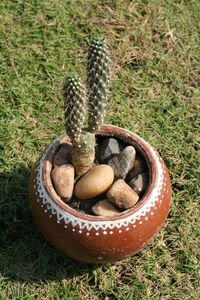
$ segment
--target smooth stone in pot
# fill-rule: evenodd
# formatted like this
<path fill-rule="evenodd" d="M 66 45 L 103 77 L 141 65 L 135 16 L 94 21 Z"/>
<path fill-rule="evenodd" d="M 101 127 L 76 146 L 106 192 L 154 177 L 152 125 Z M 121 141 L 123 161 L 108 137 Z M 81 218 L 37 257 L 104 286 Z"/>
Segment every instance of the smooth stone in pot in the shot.
<path fill-rule="evenodd" d="M 116 179 L 120 179 L 118 178 L 124 179 L 129 171 L 132 169 L 135 163 L 136 152 L 134 147 L 132 146 L 128 146 L 124 148 L 124 149 L 119 155 L 115 156 L 108 161 L 108 165 L 112 167 L 114 172 L 115 178 Z"/>
<path fill-rule="evenodd" d="M 128 182 L 139 174 L 143 173 L 147 173 L 148 171 L 147 163 L 146 162 L 144 158 L 139 154 L 139 155 L 137 154 L 136 156 L 135 163 L 133 167 L 129 172 L 126 177 L 126 181 Z"/>
<path fill-rule="evenodd" d="M 99 165 L 95 166 L 82 177 L 80 179 L 76 184 L 74 190 L 74 195 L 80 199 L 89 199 L 101 194 L 105 192 L 109 189 L 113 182 L 114 178 L 114 174 L 112 169 L 110 166 L 102 164 L 103 165 Z"/>
<path fill-rule="evenodd" d="M 138 194 L 131 189 L 128 184 L 125 183 L 124 180 L 120 179 L 114 182 L 114 183 L 107 193 L 107 198 L 118 207 L 122 209 L 126 209 L 130 208 L 138 202 L 139 198 Z"/>
<path fill-rule="evenodd" d="M 131 180 L 128 184 L 134 191 L 138 194 L 144 193 L 147 188 L 148 184 L 148 174 L 146 173 L 141 173 L 143 174 L 139 174 Z"/>
<path fill-rule="evenodd" d="M 74 167 L 70 164 L 63 164 L 65 165 L 57 166 L 52 170 L 51 175 L 52 180 L 56 191 L 59 196 L 63 198 L 67 201 L 68 200 L 72 197 L 74 182 Z"/>
<path fill-rule="evenodd" d="M 108 160 L 117 155 L 120 153 L 120 148 L 117 140 L 113 138 L 106 138 L 101 142 L 99 152 L 99 161 L 103 163 L 106 163 Z"/>
<path fill-rule="evenodd" d="M 92 211 L 93 211 L 95 215 L 100 216 L 112 216 L 120 213 L 117 209 L 108 199 L 104 199 L 104 200 L 98 202 L 92 207 Z"/>

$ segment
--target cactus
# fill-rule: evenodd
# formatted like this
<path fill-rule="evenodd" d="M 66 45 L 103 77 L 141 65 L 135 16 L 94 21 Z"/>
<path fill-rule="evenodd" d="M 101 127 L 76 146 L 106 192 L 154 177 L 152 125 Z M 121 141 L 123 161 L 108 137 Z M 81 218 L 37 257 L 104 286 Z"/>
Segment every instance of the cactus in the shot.
<path fill-rule="evenodd" d="M 81 84 L 80 79 L 77 75 L 70 75 L 66 78 L 63 89 L 64 102 L 64 106 L 65 124 L 66 131 L 73 142 L 76 141 L 78 142 L 82 133 L 82 128 L 84 124 L 86 116 L 86 92 L 85 87 Z"/>
<path fill-rule="evenodd" d="M 110 63 L 109 54 L 106 43 L 104 37 L 98 37 L 92 39 L 89 46 L 87 68 L 88 76 L 87 80 L 88 92 L 88 106 L 89 112 L 88 110 L 89 116 L 88 125 L 90 132 L 96 132 L 103 123 L 106 105 L 107 105 L 107 95 L 109 79 L 110 74 L 109 65 Z"/>
<path fill-rule="evenodd" d="M 65 127 L 66 131 L 72 142 L 73 146 L 72 163 L 78 176 L 82 175 L 88 171 L 92 167 L 95 156 L 95 133 L 103 123 L 104 114 L 107 101 L 107 88 L 109 80 L 109 56 L 106 44 L 104 38 L 95 38 L 91 41 L 89 49 L 87 66 L 88 74 L 87 84 L 88 92 L 88 127 L 83 129 L 83 126 L 87 116 L 86 101 L 86 90 L 80 81 L 79 77 L 75 75 L 68 76 L 65 81 L 63 89 L 64 103 Z"/>
<path fill-rule="evenodd" d="M 81 83 L 79 77 L 76 75 L 71 75 L 66 78 L 63 89 L 64 102 L 64 106 L 65 124 L 66 131 L 72 142 L 73 146 L 72 163 L 76 171 L 77 175 L 81 175 L 85 173 L 90 169 L 92 165 L 94 160 L 94 156 L 95 138 L 92 134 L 83 129 L 84 122 L 86 118 L 86 92 L 84 87 Z"/>

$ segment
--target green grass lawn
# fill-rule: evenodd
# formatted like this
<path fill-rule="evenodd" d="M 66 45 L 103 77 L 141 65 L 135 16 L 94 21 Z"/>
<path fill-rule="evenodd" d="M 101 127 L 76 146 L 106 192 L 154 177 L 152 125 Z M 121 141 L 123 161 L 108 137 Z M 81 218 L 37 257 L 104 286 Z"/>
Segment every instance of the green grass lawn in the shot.
<path fill-rule="evenodd" d="M 103 1 L 91 0 L 0 0 L 0 96 L 0 194 L 0 299 L 85 299 L 89 300 L 114 299 L 172 300 L 200 299 L 199 248 L 198 240 L 200 233 L 199 226 L 199 155 L 200 133 L 199 113 L 200 93 L 198 89 L 200 46 L 199 42 L 200 2 L 193 0 L 137 0 L 133 1 L 107 0 Z M 99 266 L 77 262 L 63 255 L 47 243 L 41 235 L 33 222 L 27 201 L 27 185 L 31 167 L 39 154 L 50 141 L 64 131 L 61 89 L 63 79 L 69 71 L 76 71 L 85 77 L 85 54 L 87 50 L 87 43 L 91 35 L 103 33 L 106 37 L 113 56 L 112 77 L 109 99 L 109 107 L 105 123 L 128 128 L 144 138 L 159 151 L 169 170 L 173 186 L 173 202 L 165 227 L 155 240 L 140 253 L 118 263 Z"/>

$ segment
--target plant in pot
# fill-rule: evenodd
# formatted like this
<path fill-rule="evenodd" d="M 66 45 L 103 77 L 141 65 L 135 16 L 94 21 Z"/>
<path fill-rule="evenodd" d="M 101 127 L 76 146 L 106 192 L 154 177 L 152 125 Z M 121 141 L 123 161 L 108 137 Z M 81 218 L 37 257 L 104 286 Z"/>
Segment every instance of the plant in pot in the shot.
<path fill-rule="evenodd" d="M 80 78 L 76 75 L 71 75 L 66 78 L 63 89 L 65 122 L 66 133 L 52 141 L 44 151 L 32 169 L 29 186 L 29 200 L 34 220 L 43 234 L 50 243 L 70 257 L 87 262 L 100 263 L 111 262 L 122 259 L 139 251 L 153 239 L 163 225 L 168 214 L 171 198 L 171 188 L 170 179 L 165 164 L 157 152 L 144 140 L 139 136 L 127 130 L 115 126 L 103 125 L 103 122 L 107 100 L 107 92 L 109 80 L 109 54 L 104 37 L 99 37 L 92 40 L 89 47 L 87 69 L 87 90 L 81 83 Z M 88 125 L 84 125 L 87 120 Z"/>

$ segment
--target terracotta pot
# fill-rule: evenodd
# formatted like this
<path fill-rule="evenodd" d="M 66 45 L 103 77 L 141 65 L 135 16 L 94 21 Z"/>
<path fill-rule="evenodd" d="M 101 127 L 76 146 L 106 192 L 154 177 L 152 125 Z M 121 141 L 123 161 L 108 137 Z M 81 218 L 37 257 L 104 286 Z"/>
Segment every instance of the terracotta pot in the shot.
<path fill-rule="evenodd" d="M 103 136 L 112 136 L 122 140 L 127 144 L 135 146 L 137 150 L 142 154 L 146 161 L 148 166 L 150 177 L 150 182 L 146 192 L 139 202 L 132 208 L 118 215 L 110 217 L 101 217 L 88 215 L 77 211 L 65 204 L 55 192 L 51 181 L 50 174 L 52 167 L 52 158 L 61 143 L 69 141 L 65 133 L 57 138 L 48 146 L 34 166 L 31 174 L 29 188 L 29 199 L 33 217 L 41 232 L 50 243 L 65 254 L 75 259 L 87 262 L 98 263 L 113 262 L 129 256 L 139 251 L 153 239 L 163 225 L 168 214 L 171 198 L 171 187 L 169 175 L 165 165 L 158 153 L 145 141 L 137 135 L 127 130 L 117 127 L 104 125 L 98 133 Z"/>

